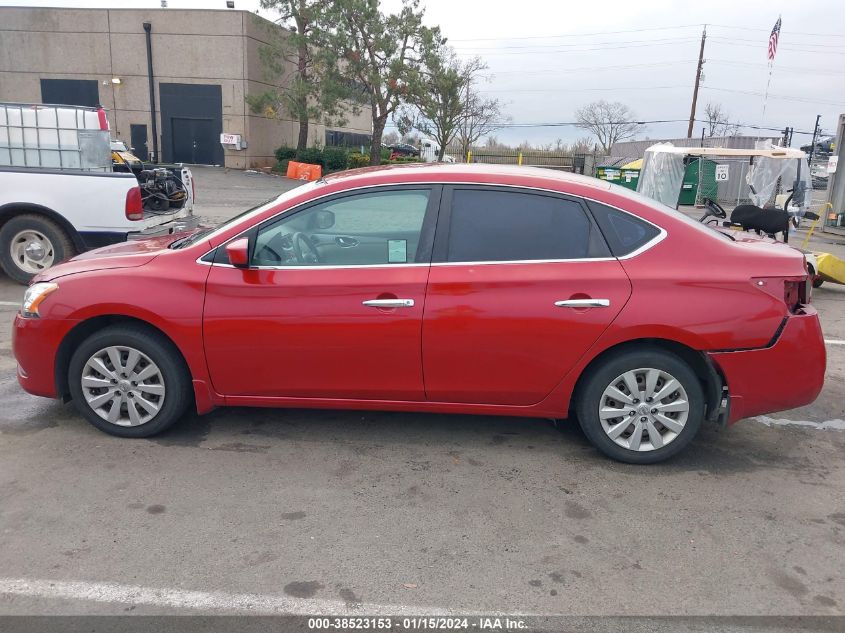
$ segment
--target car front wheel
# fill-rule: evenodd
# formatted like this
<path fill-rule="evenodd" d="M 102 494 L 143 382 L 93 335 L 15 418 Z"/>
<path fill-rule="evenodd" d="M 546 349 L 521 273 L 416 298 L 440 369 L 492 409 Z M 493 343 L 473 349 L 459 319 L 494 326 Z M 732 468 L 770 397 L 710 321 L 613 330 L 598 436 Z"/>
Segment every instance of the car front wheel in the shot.
<path fill-rule="evenodd" d="M 110 434 L 123 437 L 146 437 L 159 433 L 172 425 L 183 415 L 191 401 L 190 377 L 177 349 L 163 336 L 146 328 L 133 325 L 118 325 L 108 327 L 91 336 L 80 345 L 72 356 L 69 367 L 69 388 L 77 409 L 95 427 Z"/>
<path fill-rule="evenodd" d="M 585 434 L 596 447 L 611 458 L 628 463 L 643 464 L 659 462 L 672 457 L 688 445 L 700 428 L 704 415 L 704 402 L 701 384 L 692 369 L 682 360 L 673 354 L 660 350 L 632 351 L 611 355 L 592 370 L 579 394 L 576 407 L 579 422 Z"/>

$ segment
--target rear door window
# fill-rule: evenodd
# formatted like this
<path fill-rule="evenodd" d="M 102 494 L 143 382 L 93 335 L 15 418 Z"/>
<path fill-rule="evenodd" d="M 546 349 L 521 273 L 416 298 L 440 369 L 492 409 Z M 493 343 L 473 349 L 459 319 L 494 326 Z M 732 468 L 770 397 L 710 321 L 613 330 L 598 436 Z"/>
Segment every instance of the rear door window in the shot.
<path fill-rule="evenodd" d="M 578 201 L 537 193 L 489 189 L 467 189 L 455 188 L 452 193 L 448 241 L 444 258 L 449 262 L 493 262 L 547 260 L 565 260 L 602 257 L 608 257 L 610 253 L 598 229 Z"/>

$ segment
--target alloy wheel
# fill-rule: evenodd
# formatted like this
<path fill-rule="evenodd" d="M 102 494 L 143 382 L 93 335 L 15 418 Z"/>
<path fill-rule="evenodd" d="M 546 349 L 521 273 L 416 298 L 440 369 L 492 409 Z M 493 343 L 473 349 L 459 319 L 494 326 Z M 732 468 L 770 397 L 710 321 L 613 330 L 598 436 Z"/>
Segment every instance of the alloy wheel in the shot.
<path fill-rule="evenodd" d="M 109 346 L 94 353 L 85 363 L 81 377 L 82 392 L 89 407 L 103 419 L 118 426 L 137 426 L 147 423 L 157 415 L 164 403 L 165 395 L 165 385 L 161 370 L 146 354 L 134 348 L 126 346 Z"/>
<path fill-rule="evenodd" d="M 29 229 L 17 233 L 10 242 L 10 254 L 12 259 L 19 268 L 29 274 L 35 274 L 49 267 L 54 263 L 55 251 L 53 244 L 42 232 Z"/>
<path fill-rule="evenodd" d="M 599 417 L 603 430 L 612 441 L 625 449 L 641 452 L 659 449 L 674 441 L 683 430 L 690 413 L 690 405 L 687 393 L 680 381 L 666 371 L 652 368 L 641 368 L 628 371 L 618 376 L 605 389 L 599 402 Z"/>

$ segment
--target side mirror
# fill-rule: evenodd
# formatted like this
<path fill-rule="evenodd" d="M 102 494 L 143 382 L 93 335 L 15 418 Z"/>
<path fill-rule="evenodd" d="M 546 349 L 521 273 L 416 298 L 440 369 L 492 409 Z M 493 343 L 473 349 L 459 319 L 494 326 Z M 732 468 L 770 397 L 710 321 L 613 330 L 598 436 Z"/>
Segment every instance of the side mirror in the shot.
<path fill-rule="evenodd" d="M 249 263 L 249 243 L 248 238 L 239 238 L 227 244 L 225 248 L 230 264 L 236 267 L 248 267 Z"/>
<path fill-rule="evenodd" d="M 311 222 L 311 229 L 322 230 L 326 230 L 332 228 L 335 223 L 335 215 L 332 211 L 324 210 L 320 210 L 315 213 Z"/>

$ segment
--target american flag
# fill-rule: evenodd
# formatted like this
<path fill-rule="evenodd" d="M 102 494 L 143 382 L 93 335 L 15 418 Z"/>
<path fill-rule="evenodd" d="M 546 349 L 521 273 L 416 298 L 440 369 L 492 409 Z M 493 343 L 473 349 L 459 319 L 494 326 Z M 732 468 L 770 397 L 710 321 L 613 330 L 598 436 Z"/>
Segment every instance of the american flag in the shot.
<path fill-rule="evenodd" d="M 781 26 L 781 17 L 779 17 L 773 28 L 768 41 L 768 60 L 772 61 L 774 60 L 777 48 Z"/>

